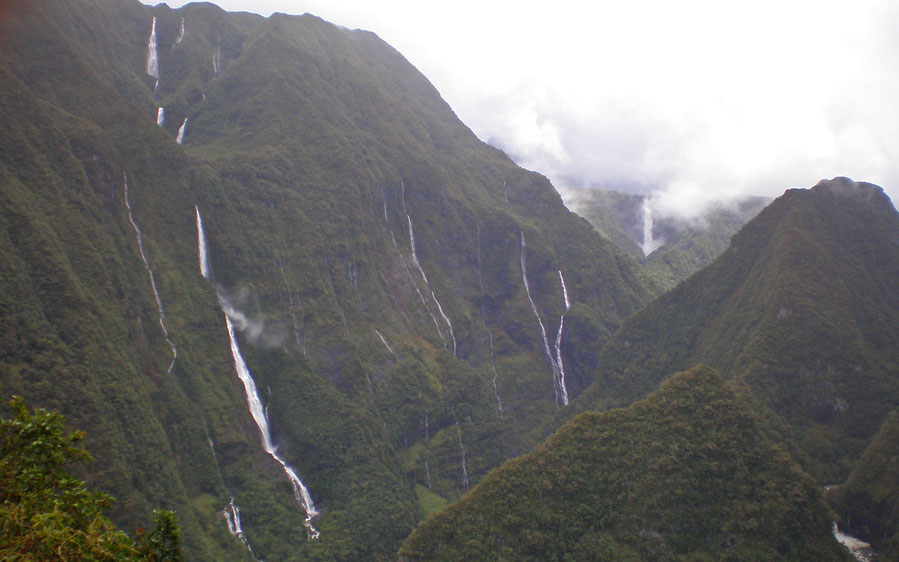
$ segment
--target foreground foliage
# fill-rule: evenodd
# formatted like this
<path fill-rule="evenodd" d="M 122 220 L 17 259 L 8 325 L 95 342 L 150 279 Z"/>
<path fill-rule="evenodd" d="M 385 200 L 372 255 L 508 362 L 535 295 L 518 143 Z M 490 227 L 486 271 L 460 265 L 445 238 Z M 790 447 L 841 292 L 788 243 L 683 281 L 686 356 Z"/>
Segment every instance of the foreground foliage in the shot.
<path fill-rule="evenodd" d="M 15 417 L 0 420 L 0 557 L 4 560 L 180 560 L 180 532 L 175 515 L 170 511 L 154 511 L 156 528 L 147 534 L 139 529 L 136 542 L 118 528 L 102 513 L 113 503 L 113 498 L 101 492 L 88 490 L 83 482 L 65 469 L 71 464 L 93 461 L 91 455 L 79 445 L 86 435 L 80 431 L 65 432 L 64 419 L 60 414 L 41 409 L 29 410 L 19 396 L 8 403 Z"/>
<path fill-rule="evenodd" d="M 829 511 L 816 484 L 783 450 L 766 436 L 749 406 L 709 367 L 697 367 L 668 379 L 659 390 L 626 409 L 584 413 L 569 422 L 534 452 L 510 461 L 490 473 L 470 494 L 420 525 L 399 551 L 406 558 L 450 560 L 494 558 L 556 560 L 612 559 L 618 560 L 717 559 L 740 560 L 843 560 L 845 554 L 831 536 Z"/>

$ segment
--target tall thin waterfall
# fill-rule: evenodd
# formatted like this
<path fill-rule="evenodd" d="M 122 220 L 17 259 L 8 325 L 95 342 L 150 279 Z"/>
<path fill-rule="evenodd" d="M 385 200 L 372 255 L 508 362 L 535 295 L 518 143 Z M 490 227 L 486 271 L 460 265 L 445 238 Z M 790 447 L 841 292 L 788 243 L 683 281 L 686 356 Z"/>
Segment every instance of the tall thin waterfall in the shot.
<path fill-rule="evenodd" d="M 183 16 L 181 19 L 179 36 L 177 38 L 175 43 L 176 45 L 181 43 L 184 37 L 185 31 L 185 20 Z"/>
<path fill-rule="evenodd" d="M 158 80 L 160 75 L 159 70 L 156 29 L 156 18 L 154 15 L 152 22 L 151 30 L 148 42 L 148 51 L 146 67 L 146 73 Z"/>
<path fill-rule="evenodd" d="M 305 513 L 304 525 L 310 539 L 316 539 L 321 535 L 312 524 L 312 519 L 318 515 L 308 490 L 295 471 L 281 458 L 271 440 L 271 436 L 266 412 L 259 397 L 255 382 L 240 351 L 232 321 L 232 316 L 239 318 L 240 314 L 229 305 L 220 294 L 219 302 L 225 317 L 231 351 L 236 372 L 243 385 L 249 411 L 259 431 L 262 444 L 264 451 L 280 464 L 292 486 L 295 499 Z M 200 255 L 201 273 L 206 277 L 209 269 L 203 272 L 203 263 L 208 264 L 208 257 L 205 243 L 199 243 L 205 240 L 200 215 L 197 209 L 198 244 Z"/>
<path fill-rule="evenodd" d="M 221 57 L 221 49 L 219 45 L 213 52 L 212 58 L 213 70 L 213 78 L 215 78 L 221 69 L 220 59 Z"/>
<path fill-rule="evenodd" d="M 383 336 L 379 331 L 375 329 L 374 331 L 388 351 L 398 360 L 399 360 L 399 356 L 395 353 L 391 347 L 387 342 Z"/>
<path fill-rule="evenodd" d="M 209 279 L 209 269 L 206 239 L 201 215 L 197 205 L 195 205 L 198 242 L 198 261 L 201 274 L 204 278 Z"/>
<path fill-rule="evenodd" d="M 466 461 L 466 451 L 463 444 L 461 430 L 458 418 L 456 415 L 454 407 L 452 407 L 453 416 L 454 416 L 457 433 L 458 441 L 461 453 L 461 466 L 463 481 L 463 486 L 466 491 L 470 488 L 470 484 Z"/>
<path fill-rule="evenodd" d="M 434 292 L 430 289 L 429 282 L 418 259 L 415 244 L 414 232 L 411 217 L 406 213 L 408 225 L 412 255 L 412 260 L 423 280 L 426 288 L 430 293 L 436 305 L 441 316 L 448 327 L 450 336 L 453 344 L 453 355 L 456 356 L 456 340 L 451 322 L 443 310 L 441 305 Z"/>
<path fill-rule="evenodd" d="M 184 135 L 186 126 L 189 118 L 185 118 L 178 130 L 176 140 L 177 144 L 183 144 Z"/>
<path fill-rule="evenodd" d="M 252 549 L 247 540 L 242 529 L 239 507 L 235 503 L 233 497 L 223 511 L 228 528 L 230 534 L 239 538 L 241 541 L 248 549 L 252 554 Z"/>
<path fill-rule="evenodd" d="M 124 201 L 127 209 L 129 221 L 135 232 L 141 258 L 144 264 L 148 275 L 155 301 L 157 306 L 158 320 L 166 341 L 170 347 L 172 354 L 172 360 L 166 372 L 171 373 L 177 356 L 177 349 L 169 337 L 169 335 L 166 324 L 164 311 L 157 288 L 154 275 L 150 266 L 143 247 L 141 230 L 140 230 L 133 217 L 128 195 L 128 185 L 127 176 L 123 171 L 124 195 Z"/>
<path fill-rule="evenodd" d="M 263 449 L 275 460 L 281 465 L 293 488 L 295 500 L 302 507 L 306 514 L 304 524 L 311 539 L 316 539 L 321 535 L 312 524 L 312 519 L 318 515 L 308 490 L 292 467 L 287 464 L 278 454 L 272 442 L 267 418 L 256 388 L 255 382 L 241 354 L 230 317 L 226 312 L 225 316 L 231 350 L 236 372 L 244 387 L 248 407 L 260 433 Z"/>
<path fill-rule="evenodd" d="M 161 127 L 164 125 L 164 121 L 165 113 L 164 107 L 159 107 L 157 111 L 157 116 L 156 121 L 157 125 Z"/>
<path fill-rule="evenodd" d="M 643 239 L 642 250 L 645 256 L 647 256 L 655 250 L 653 236 L 653 220 L 649 197 L 645 196 L 643 199 L 642 211 L 643 227 Z"/>
<path fill-rule="evenodd" d="M 540 328 L 545 353 L 551 365 L 553 378 L 555 396 L 557 404 L 568 405 L 568 400 L 567 391 L 564 387 L 564 377 L 559 363 L 553 354 L 548 340 L 546 330 L 543 324 L 537 308 L 531 296 L 527 279 L 526 264 L 526 244 L 523 232 L 521 232 L 521 246 L 520 255 L 523 283 L 525 287 L 527 297 L 537 320 Z M 561 335 L 561 328 L 560 326 L 559 338 Z"/>
<path fill-rule="evenodd" d="M 559 384 L 562 396 L 562 401 L 563 405 L 567 405 L 569 401 L 565 379 L 565 374 L 561 351 L 561 343 L 563 334 L 564 318 L 570 308 L 570 303 L 566 286 L 563 275 L 561 270 L 558 271 L 563 292 L 564 310 L 560 318 L 560 324 L 555 344 L 556 356 L 556 361 L 558 366 L 559 376 Z"/>
<path fill-rule="evenodd" d="M 487 324 L 485 306 L 485 292 L 482 274 L 480 244 L 480 223 L 478 220 L 477 224 L 476 253 L 478 268 L 478 277 L 481 299 L 481 310 L 482 322 L 488 334 L 491 356 L 491 365 L 493 373 L 492 384 L 500 416 L 504 414 L 501 400 L 499 395 L 497 383 L 498 374 L 495 363 L 495 351 L 492 331 Z"/>
<path fill-rule="evenodd" d="M 299 306 L 299 293 L 297 293 L 297 300 L 295 305 L 292 291 L 284 271 L 283 265 L 279 258 L 278 260 L 279 268 L 287 291 L 291 317 L 294 327 L 295 338 L 298 346 L 301 346 L 303 351 L 304 357 L 306 356 L 305 335 L 304 335 L 302 344 L 301 341 L 300 334 L 302 329 L 297 320 L 296 310 Z"/>
<path fill-rule="evenodd" d="M 446 341 L 437 319 L 428 306 L 424 296 L 407 265 L 405 258 L 399 249 L 393 233 L 391 230 L 391 237 L 395 248 L 399 256 L 401 264 L 409 279 L 419 296 L 423 306 L 430 316 L 431 317 L 439 336 L 445 345 Z"/>

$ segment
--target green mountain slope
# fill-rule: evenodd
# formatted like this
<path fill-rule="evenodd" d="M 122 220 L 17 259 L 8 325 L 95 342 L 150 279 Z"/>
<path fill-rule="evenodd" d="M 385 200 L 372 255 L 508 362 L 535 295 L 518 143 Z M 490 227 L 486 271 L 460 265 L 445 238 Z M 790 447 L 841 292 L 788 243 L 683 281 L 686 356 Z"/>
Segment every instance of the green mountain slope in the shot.
<path fill-rule="evenodd" d="M 581 408 L 626 404 L 646 394 L 672 372 L 702 361 L 721 371 L 726 378 L 736 378 L 748 385 L 760 406 L 769 408 L 791 428 L 789 435 L 811 459 L 805 467 L 825 483 L 843 480 L 899 395 L 899 296 L 894 289 L 899 273 L 899 216 L 880 187 L 840 178 L 822 182 L 810 190 L 788 190 L 734 236 L 725 254 L 629 320 L 601 355 L 599 377 L 581 399 Z"/>
<path fill-rule="evenodd" d="M 456 498 L 501 461 L 533 447 L 560 408 L 561 392 L 541 336 L 541 321 L 553 352 L 564 314 L 561 349 L 570 399 L 591 383 L 600 345 L 651 296 L 638 266 L 566 208 L 546 178 L 519 168 L 503 154 L 475 139 L 427 81 L 394 50 L 369 33 L 343 29 L 312 17 L 230 15 L 209 4 L 150 8 L 132 0 L 18 1 L 4 4 L 0 30 L 0 309 L 0 382 L 4 392 L 22 394 L 28 403 L 60 411 L 88 434 L 87 446 L 97 460 L 82 478 L 119 499 L 111 516 L 125 530 L 146 522 L 151 508 L 175 508 L 183 525 L 185 552 L 190 559 L 231 559 L 250 556 L 242 542 L 228 534 L 224 511 L 232 498 L 241 511 L 244 535 L 256 557 L 268 559 L 388 559 L 426 509 Z M 322 537 L 309 541 L 285 470 L 265 452 L 235 365 L 221 303 L 238 329 L 236 341 L 254 379 L 276 451 L 308 487 L 320 515 L 312 520 Z M 199 272 L 197 214 L 202 213 L 210 265 L 209 280 Z M 148 39 L 155 16 L 159 78 L 147 75 Z M 158 107 L 166 109 L 162 128 L 155 123 Z M 572 307 L 564 307 L 563 278 Z M 529 293 L 521 276 L 524 254 Z M 183 145 L 174 142 L 183 124 Z"/>
<path fill-rule="evenodd" d="M 785 451 L 771 442 L 749 406 L 710 368 L 700 366 L 667 379 L 658 391 L 626 409 L 584 413 L 571 420 L 535 451 L 505 463 L 459 501 L 421 524 L 404 544 L 400 554 L 408 559 L 673 560 L 839 560 L 847 557 L 830 534 L 829 512 L 818 488 Z"/>
<path fill-rule="evenodd" d="M 662 291 L 670 289 L 709 263 L 726 250 L 732 235 L 769 203 L 771 199 L 760 197 L 748 197 L 730 204 L 713 206 L 699 218 L 691 220 L 655 216 L 652 223 L 653 245 L 650 255 L 644 255 L 642 247 L 644 240 L 643 196 L 621 192 L 585 188 L 566 190 L 566 205 L 589 222 L 593 227 L 640 263 L 650 278 Z"/>
<path fill-rule="evenodd" d="M 893 560 L 899 557 L 899 497 L 899 448 L 899 410 L 893 409 L 867 448 L 845 484 L 835 490 L 835 503 L 842 519 L 841 529 L 869 541 L 879 552 L 882 560 Z"/>

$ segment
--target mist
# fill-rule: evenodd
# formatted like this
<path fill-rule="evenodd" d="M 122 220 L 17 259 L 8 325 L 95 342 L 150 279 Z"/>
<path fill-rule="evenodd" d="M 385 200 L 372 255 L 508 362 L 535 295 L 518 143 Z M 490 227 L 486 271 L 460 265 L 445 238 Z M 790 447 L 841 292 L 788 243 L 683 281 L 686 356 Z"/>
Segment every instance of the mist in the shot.
<path fill-rule="evenodd" d="M 460 0 L 449 8 L 406 0 L 383 0 L 374 5 L 360 0 L 291 2 L 287 0 L 223 0 L 218 3 L 227 10 L 248 10 L 260 13 L 307 11 L 344 27 L 373 30 L 417 67 L 479 138 L 505 151 L 520 165 L 547 175 L 561 193 L 571 187 L 595 187 L 653 195 L 655 213 L 688 217 L 700 216 L 710 205 L 733 201 L 747 195 L 777 196 L 790 187 L 810 187 L 823 178 L 841 176 L 876 183 L 895 199 L 899 182 L 899 110 L 899 7 L 888 0 L 759 2 L 736 4 L 700 0 L 585 3 L 563 0 L 548 6 L 506 1 L 488 3 Z"/>

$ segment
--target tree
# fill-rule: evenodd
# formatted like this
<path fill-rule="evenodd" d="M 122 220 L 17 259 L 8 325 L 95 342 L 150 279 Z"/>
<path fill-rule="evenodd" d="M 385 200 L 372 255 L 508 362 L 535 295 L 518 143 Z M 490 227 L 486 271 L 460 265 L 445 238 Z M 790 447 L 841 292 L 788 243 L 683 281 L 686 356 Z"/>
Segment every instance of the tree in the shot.
<path fill-rule="evenodd" d="M 0 559 L 38 560 L 181 560 L 180 533 L 174 511 L 154 511 L 156 528 L 148 534 L 140 533 L 137 543 L 119 529 L 102 513 L 115 500 L 105 493 L 88 490 L 83 482 L 64 469 L 72 463 L 93 461 L 91 455 L 79 445 L 86 435 L 80 431 L 66 431 L 64 417 L 58 413 L 41 409 L 29 410 L 21 397 L 14 397 L 8 404 L 13 415 L 12 419 L 0 419 Z"/>

